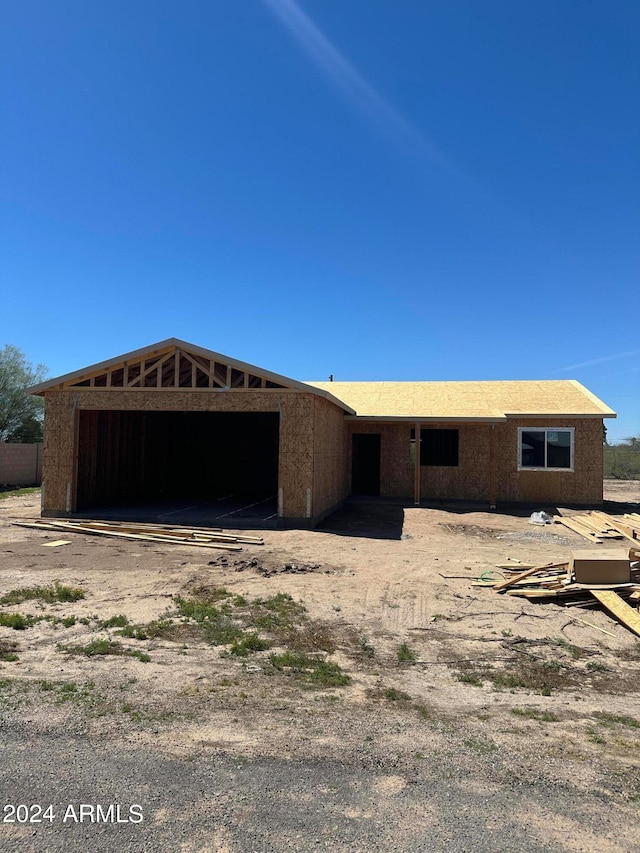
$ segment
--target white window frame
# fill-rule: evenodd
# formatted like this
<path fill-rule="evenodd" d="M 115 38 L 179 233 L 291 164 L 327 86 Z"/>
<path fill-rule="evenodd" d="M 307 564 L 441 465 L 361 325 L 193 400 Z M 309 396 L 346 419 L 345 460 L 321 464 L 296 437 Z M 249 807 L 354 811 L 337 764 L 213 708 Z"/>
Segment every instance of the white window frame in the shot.
<path fill-rule="evenodd" d="M 518 427 L 517 456 L 517 471 L 545 472 L 544 471 L 569 473 L 574 472 L 574 455 L 575 433 L 575 427 L 532 426 Z M 540 467 L 524 466 L 521 464 L 522 458 L 522 436 L 523 432 L 545 432 L 545 463 L 547 456 L 547 447 L 546 432 L 570 432 L 570 467 Z"/>

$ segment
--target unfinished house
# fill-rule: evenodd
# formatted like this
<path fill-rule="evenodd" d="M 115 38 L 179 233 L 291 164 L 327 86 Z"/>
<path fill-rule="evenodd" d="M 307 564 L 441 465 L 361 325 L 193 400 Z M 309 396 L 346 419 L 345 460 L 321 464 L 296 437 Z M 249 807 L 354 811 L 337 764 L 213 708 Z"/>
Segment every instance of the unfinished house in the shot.
<path fill-rule="evenodd" d="M 314 525 L 351 495 L 394 498 L 413 504 L 454 500 L 496 504 L 517 502 L 593 506 L 602 502 L 603 419 L 616 414 L 576 381 L 435 382 L 300 382 L 173 338 L 34 386 L 30 392 L 45 397 L 44 475 L 42 513 L 46 516 L 92 515 L 105 517 L 236 526 Z"/>

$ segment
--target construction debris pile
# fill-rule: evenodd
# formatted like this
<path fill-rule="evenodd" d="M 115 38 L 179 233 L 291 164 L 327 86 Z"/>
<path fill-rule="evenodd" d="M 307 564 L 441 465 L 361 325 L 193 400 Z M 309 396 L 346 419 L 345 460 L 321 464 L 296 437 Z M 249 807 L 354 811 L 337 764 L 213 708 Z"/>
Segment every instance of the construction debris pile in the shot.
<path fill-rule="evenodd" d="M 159 524 L 144 524 L 129 522 L 69 519 L 35 519 L 37 520 L 13 522 L 19 526 L 54 531 L 60 534 L 79 533 L 154 542 L 167 544 L 190 545 L 203 548 L 241 551 L 243 544 L 259 545 L 263 544 L 263 538 L 235 533 L 226 532 L 221 529 L 215 529 L 199 527 L 172 526 Z"/>
<path fill-rule="evenodd" d="M 569 559 L 535 566 L 514 561 L 498 565 L 502 578 L 497 582 L 486 574 L 475 583 L 482 586 L 491 586 L 496 592 L 533 600 L 550 600 L 565 606 L 590 607 L 601 605 L 630 630 L 640 637 L 640 615 L 637 608 L 640 602 L 640 514 L 634 513 L 626 514 L 621 521 L 600 512 L 594 511 L 587 514 L 568 517 L 556 516 L 556 520 L 593 543 L 601 544 L 606 540 L 624 540 L 611 547 L 573 550 Z M 636 544 L 628 546 L 629 541 Z"/>

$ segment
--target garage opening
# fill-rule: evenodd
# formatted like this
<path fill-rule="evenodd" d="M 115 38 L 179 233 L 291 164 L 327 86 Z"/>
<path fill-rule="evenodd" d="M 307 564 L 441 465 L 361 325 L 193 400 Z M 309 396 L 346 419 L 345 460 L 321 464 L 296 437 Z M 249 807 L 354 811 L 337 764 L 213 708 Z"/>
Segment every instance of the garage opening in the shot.
<path fill-rule="evenodd" d="M 199 513 L 210 523 L 228 514 L 230 527 L 243 515 L 243 509 L 258 507 L 250 516 L 275 513 L 278 476 L 279 416 L 274 413 L 80 411 L 79 422 L 76 510 L 80 513 L 102 509 L 101 517 L 121 517 L 139 520 L 163 520 L 164 515 L 176 516 L 172 520 L 187 523 L 185 513 L 191 513 L 189 523 L 206 523 Z M 138 512 L 122 513 L 124 507 L 137 508 Z"/>

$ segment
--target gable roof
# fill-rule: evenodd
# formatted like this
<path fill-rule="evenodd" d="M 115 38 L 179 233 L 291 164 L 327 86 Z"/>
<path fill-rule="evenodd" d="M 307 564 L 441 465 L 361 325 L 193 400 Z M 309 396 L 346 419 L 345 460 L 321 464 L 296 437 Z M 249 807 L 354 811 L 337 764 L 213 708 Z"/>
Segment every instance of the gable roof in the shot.
<path fill-rule="evenodd" d="M 349 414 L 356 414 L 349 406 L 334 396 L 331 391 L 309 386 L 304 383 L 181 340 L 176 338 L 170 338 L 156 343 L 45 381 L 26 390 L 33 395 L 41 395 L 54 388 L 77 388 L 96 385 L 99 377 L 102 381 L 99 387 L 116 387 L 111 381 L 114 374 L 118 376 L 118 388 L 145 387 L 150 390 L 155 387 L 161 388 L 196 387 L 173 382 L 166 385 L 160 372 L 166 359 L 173 358 L 175 363 L 179 356 L 187 360 L 189 372 L 206 377 L 204 387 L 213 390 L 225 390 L 230 387 L 224 376 L 227 369 L 246 375 L 253 380 L 263 380 L 269 387 L 287 389 L 309 393 L 325 398 Z M 136 369 L 128 383 L 123 373 L 131 367 Z M 145 382 L 145 376 L 151 373 L 153 382 Z M 260 388 L 260 385 L 250 385 L 249 389 Z M 176 364 L 176 378 L 181 365 Z"/>
<path fill-rule="evenodd" d="M 394 420 L 447 421 L 476 421 L 501 422 L 510 417 L 538 416 L 545 417 L 616 417 L 616 413 L 575 380 L 543 380 L 539 381 L 440 381 L 418 382 L 307 382 L 319 390 L 328 390 L 356 412 L 358 417 Z"/>
<path fill-rule="evenodd" d="M 175 338 L 170 338 L 46 381 L 27 389 L 30 394 L 41 395 L 54 388 L 70 389 L 90 386 L 105 388 L 198 388 L 222 391 L 231 387 L 285 389 L 314 394 L 328 400 L 352 416 L 386 420 L 503 422 L 509 417 L 616 417 L 616 413 L 575 380 L 505 381 L 353 382 L 301 382 Z"/>

